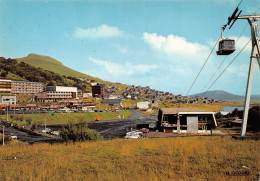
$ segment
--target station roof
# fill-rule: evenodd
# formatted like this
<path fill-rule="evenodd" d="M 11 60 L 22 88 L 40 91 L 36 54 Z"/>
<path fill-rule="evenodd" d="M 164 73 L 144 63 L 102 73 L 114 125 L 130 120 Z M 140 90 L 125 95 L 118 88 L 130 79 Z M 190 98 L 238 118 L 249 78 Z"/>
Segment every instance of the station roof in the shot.
<path fill-rule="evenodd" d="M 161 108 L 161 110 L 163 113 L 164 114 L 170 114 L 185 113 L 205 113 L 209 114 L 213 112 L 210 112 L 196 108 Z"/>

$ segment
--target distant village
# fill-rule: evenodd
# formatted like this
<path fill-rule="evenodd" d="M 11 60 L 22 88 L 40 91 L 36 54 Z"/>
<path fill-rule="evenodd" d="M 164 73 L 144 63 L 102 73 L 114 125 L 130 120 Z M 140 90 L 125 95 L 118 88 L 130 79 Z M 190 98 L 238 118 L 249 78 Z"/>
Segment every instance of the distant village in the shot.
<path fill-rule="evenodd" d="M 87 112 L 102 111 L 96 105 L 97 100 L 105 105 L 110 105 L 113 110 L 123 109 L 128 108 L 123 103 L 124 100 L 135 100 L 136 104 L 133 108 L 144 110 L 147 110 L 157 106 L 163 101 L 169 101 L 174 104 L 210 104 L 221 103 L 224 101 L 198 97 L 193 98 L 189 96 L 173 95 L 172 93 L 160 91 L 152 89 L 148 86 L 144 87 L 132 85 L 125 88 L 125 90 L 120 90 L 120 87 L 110 84 L 104 84 L 96 82 L 96 81 L 83 78 L 79 78 L 80 81 L 85 82 L 91 85 L 92 90 L 88 92 L 84 92 L 76 87 L 60 86 L 44 86 L 44 83 L 40 82 L 35 82 L 19 81 L 0 79 L 0 92 L 1 96 L 0 103 L 0 110 L 3 111 L 8 107 L 9 111 L 31 111 L 45 111 L 68 112 Z M 26 95 L 30 97 L 29 102 L 19 100 L 20 95 Z"/>

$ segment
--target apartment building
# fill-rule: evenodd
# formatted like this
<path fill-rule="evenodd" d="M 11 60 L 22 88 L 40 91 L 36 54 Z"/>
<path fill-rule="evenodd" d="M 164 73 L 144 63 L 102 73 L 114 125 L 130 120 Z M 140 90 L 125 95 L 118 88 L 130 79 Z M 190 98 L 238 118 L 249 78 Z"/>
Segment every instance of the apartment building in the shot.
<path fill-rule="evenodd" d="M 11 80 L 8 80 L 0 79 L 0 93 L 11 93 L 12 89 L 12 85 Z"/>
<path fill-rule="evenodd" d="M 18 94 L 35 94 L 41 92 L 43 92 L 44 88 L 44 83 L 40 82 L 34 82 L 18 81 L 12 81 L 12 89 L 11 93 Z"/>
<path fill-rule="evenodd" d="M 62 99 L 73 99 L 77 98 L 77 87 L 73 87 L 57 86 L 47 86 L 46 89 L 47 95 L 47 99 L 57 100 Z"/>
<path fill-rule="evenodd" d="M 105 84 L 101 84 L 99 83 L 97 84 L 92 86 L 92 93 L 93 97 L 98 97 L 104 99 L 102 98 L 107 98 L 108 96 L 105 91 Z"/>

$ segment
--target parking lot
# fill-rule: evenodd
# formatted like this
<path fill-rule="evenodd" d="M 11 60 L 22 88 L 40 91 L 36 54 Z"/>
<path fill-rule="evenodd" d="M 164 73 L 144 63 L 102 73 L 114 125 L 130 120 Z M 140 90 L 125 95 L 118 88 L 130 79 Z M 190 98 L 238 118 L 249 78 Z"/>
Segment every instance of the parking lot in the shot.
<path fill-rule="evenodd" d="M 4 129 L 5 134 L 8 135 L 12 134 L 13 135 L 17 136 L 17 140 L 18 140 L 27 144 L 41 143 L 45 142 L 50 143 L 59 142 L 60 140 L 56 138 L 47 137 L 43 135 L 36 134 L 32 134 L 24 131 L 22 131 L 13 127 L 13 126 L 6 125 L 2 122 L 0 122 L 0 131 L 2 134 L 3 130 L 3 126 L 5 126 Z"/>

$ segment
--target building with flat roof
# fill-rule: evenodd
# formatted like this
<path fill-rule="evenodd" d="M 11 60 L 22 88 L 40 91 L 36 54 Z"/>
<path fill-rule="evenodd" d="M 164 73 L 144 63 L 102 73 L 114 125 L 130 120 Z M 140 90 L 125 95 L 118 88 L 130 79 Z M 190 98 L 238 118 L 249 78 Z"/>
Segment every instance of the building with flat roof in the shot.
<path fill-rule="evenodd" d="M 12 89 L 12 83 L 11 82 L 13 81 L 9 80 L 0 79 L 0 93 L 11 93 Z"/>
<path fill-rule="evenodd" d="M 166 132 L 190 133 L 210 133 L 217 125 L 217 123 L 213 112 L 210 112 L 202 110 L 195 108 L 161 108 L 158 113 L 158 117 L 157 126 L 161 131 Z"/>
<path fill-rule="evenodd" d="M 100 83 L 97 84 L 92 86 L 92 93 L 93 97 L 103 98 L 101 99 L 106 98 L 108 97 L 108 96 L 105 91 L 105 84 L 98 84 Z"/>
<path fill-rule="evenodd" d="M 47 95 L 47 99 L 51 99 L 56 101 L 62 99 L 73 99 L 77 98 L 77 87 L 73 87 L 57 86 L 47 86 L 46 89 Z"/>
<path fill-rule="evenodd" d="M 137 107 L 136 105 L 137 109 L 144 110 L 144 111 L 149 109 L 150 107 L 151 109 L 151 103 L 148 101 L 144 102 L 137 102 Z"/>
<path fill-rule="evenodd" d="M 18 94 L 35 94 L 41 92 L 43 92 L 44 88 L 44 83 L 40 82 L 34 82 L 18 81 L 12 81 L 12 89 L 11 93 Z"/>
<path fill-rule="evenodd" d="M 39 92 L 43 92 L 44 86 L 45 85 L 41 82 L 34 82 L 20 81 L 16 81 L 0 79 L 0 93 L 5 93 L 22 94 L 35 94 Z"/>
<path fill-rule="evenodd" d="M 10 105 L 15 104 L 16 104 L 16 96 L 0 96 L 0 104 Z"/>

